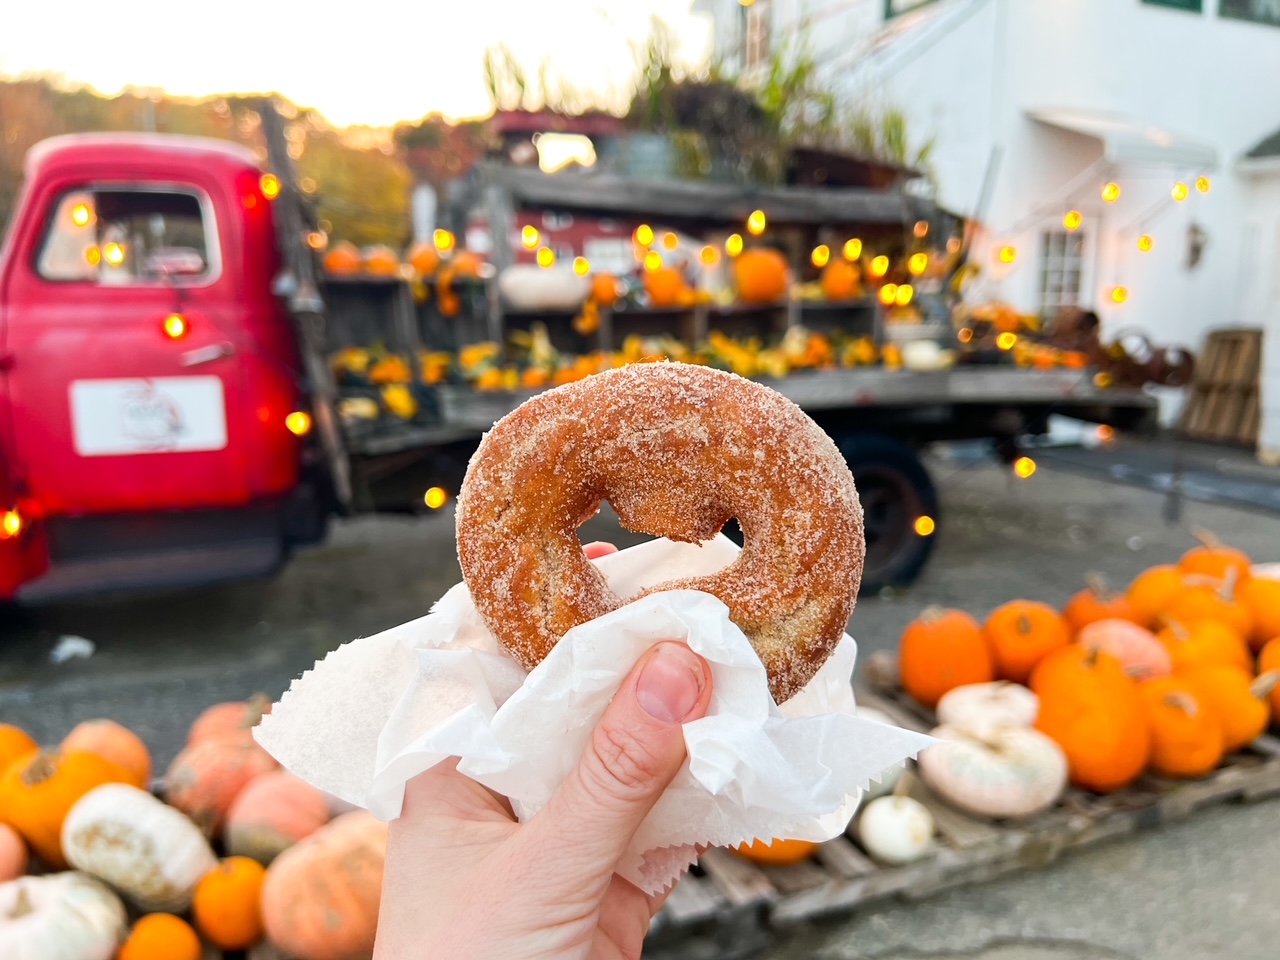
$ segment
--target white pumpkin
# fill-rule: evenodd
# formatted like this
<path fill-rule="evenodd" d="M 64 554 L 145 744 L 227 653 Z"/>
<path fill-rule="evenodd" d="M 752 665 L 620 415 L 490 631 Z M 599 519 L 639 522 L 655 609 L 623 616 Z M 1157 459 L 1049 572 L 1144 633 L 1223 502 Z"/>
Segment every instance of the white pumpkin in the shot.
<path fill-rule="evenodd" d="M 590 278 L 577 275 L 572 269 L 561 267 L 544 268 L 525 264 L 517 264 L 505 268 L 498 277 L 498 289 L 504 301 L 511 309 L 531 311 L 572 311 L 582 307 L 590 291 L 591 283 Z"/>
<path fill-rule="evenodd" d="M 63 825 L 62 845 L 69 864 L 106 881 L 145 911 L 181 912 L 190 906 L 196 885 L 202 877 L 216 866 L 217 860 L 205 837 L 188 817 L 146 792 L 128 784 L 107 784 L 91 790 L 73 806 Z"/>
<path fill-rule="evenodd" d="M 26 876 L 0 885 L 0 956 L 6 960 L 112 960 L 127 933 L 126 910 L 120 899 L 102 883 L 81 873 L 64 872 L 40 876 Z"/>
<path fill-rule="evenodd" d="M 935 707 L 939 725 L 962 728 L 983 737 L 986 732 L 1008 727 L 1032 727 L 1037 719 L 1039 703 L 1036 694 L 1021 684 L 1004 681 L 969 684 L 952 689 L 942 696 Z"/>
<path fill-rule="evenodd" d="M 865 850 L 878 860 L 895 865 L 905 864 L 921 858 L 932 850 L 935 827 L 933 816 L 924 805 L 910 797 L 902 795 L 890 795 L 873 800 L 862 810 L 858 823 L 858 836 Z"/>
<path fill-rule="evenodd" d="M 906 760 L 883 772 L 879 781 L 872 781 L 863 792 L 861 803 L 864 805 L 877 798 L 889 794 L 894 790 L 906 768 Z M 896 727 L 897 726 L 890 716 L 881 711 L 871 707 L 856 706 L 856 715 L 860 718 Z"/>
<path fill-rule="evenodd" d="M 908 370 L 924 372 L 947 369 L 954 364 L 955 356 L 953 351 L 943 349 L 935 340 L 916 340 L 903 343 L 901 347 L 902 364 Z"/>
<path fill-rule="evenodd" d="M 946 801 L 961 809 L 980 816 L 998 818 L 1023 818 L 1049 808 L 1060 798 L 1068 780 L 1068 764 L 1065 755 L 1056 742 L 1038 730 L 1021 727 L 1005 727 L 988 731 L 979 737 L 960 727 L 940 726 L 930 734 L 943 741 L 926 748 L 916 762 L 924 781 Z"/>

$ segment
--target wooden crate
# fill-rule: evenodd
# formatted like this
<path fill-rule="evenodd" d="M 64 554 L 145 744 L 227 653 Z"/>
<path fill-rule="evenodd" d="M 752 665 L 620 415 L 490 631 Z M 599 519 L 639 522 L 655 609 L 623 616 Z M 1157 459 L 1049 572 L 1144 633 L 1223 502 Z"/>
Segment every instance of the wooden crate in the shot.
<path fill-rule="evenodd" d="M 853 831 L 822 844 L 812 861 L 789 867 L 759 867 L 725 850 L 708 850 L 696 869 L 678 883 L 669 902 L 655 919 L 645 957 L 735 956 L 724 930 L 726 926 L 742 942 L 769 941 L 773 932 L 820 917 L 845 914 L 889 898 L 921 899 L 947 889 L 1046 866 L 1067 852 L 1186 818 L 1206 807 L 1232 801 L 1251 802 L 1280 794 L 1280 739 L 1266 734 L 1204 779 L 1180 782 L 1146 775 L 1130 788 L 1105 796 L 1071 788 L 1054 808 L 1023 822 L 980 820 L 951 807 L 913 776 L 909 793 L 930 808 L 938 828 L 936 849 L 923 859 L 901 867 L 881 866 L 859 846 Z M 873 693 L 859 693 L 858 703 L 882 710 L 901 726 L 928 732 L 935 718 L 894 688 L 882 688 Z"/>
<path fill-rule="evenodd" d="M 1256 445 L 1260 420 L 1261 329 L 1231 329 L 1210 332 L 1197 364 L 1186 405 L 1180 418 L 1179 429 L 1187 437 L 1198 440 Z"/>

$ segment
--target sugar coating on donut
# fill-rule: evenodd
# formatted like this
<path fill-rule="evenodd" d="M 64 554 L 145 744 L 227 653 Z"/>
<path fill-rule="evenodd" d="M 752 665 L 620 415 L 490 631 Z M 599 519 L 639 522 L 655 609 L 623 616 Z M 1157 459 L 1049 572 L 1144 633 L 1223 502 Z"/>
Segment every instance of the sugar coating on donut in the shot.
<path fill-rule="evenodd" d="M 497 640 L 528 670 L 537 664 L 567 630 L 635 598 L 617 598 L 582 552 L 576 529 L 607 500 L 629 530 L 696 544 L 713 538 L 735 516 L 744 530 L 744 548 L 733 564 L 714 574 L 662 583 L 645 592 L 691 588 L 719 596 L 762 659 L 775 700 L 782 703 L 806 684 L 838 643 L 853 608 L 864 559 L 862 513 L 849 469 L 832 440 L 796 404 L 761 384 L 708 367 L 664 362 L 629 365 L 538 394 L 493 426 L 473 455 L 457 504 L 457 536 L 460 564 L 477 608 Z"/>

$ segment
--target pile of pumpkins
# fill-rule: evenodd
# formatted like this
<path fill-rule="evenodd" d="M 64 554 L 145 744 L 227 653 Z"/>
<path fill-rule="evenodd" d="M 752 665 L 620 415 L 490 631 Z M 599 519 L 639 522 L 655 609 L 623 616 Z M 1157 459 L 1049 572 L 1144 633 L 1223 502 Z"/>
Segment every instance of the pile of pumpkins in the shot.
<path fill-rule="evenodd" d="M 58 746 L 42 748 L 19 728 L 0 724 L 0 956 L 8 960 L 200 960 L 208 949 L 243 952 L 267 940 L 281 954 L 301 960 L 358 960 L 372 955 L 386 843 L 386 826 L 365 812 L 346 806 L 286 772 L 252 739 L 251 730 L 271 704 L 264 698 L 212 706 L 195 721 L 186 744 L 160 781 L 152 784 L 151 755 L 138 735 L 111 720 L 91 720 L 76 726 Z"/>

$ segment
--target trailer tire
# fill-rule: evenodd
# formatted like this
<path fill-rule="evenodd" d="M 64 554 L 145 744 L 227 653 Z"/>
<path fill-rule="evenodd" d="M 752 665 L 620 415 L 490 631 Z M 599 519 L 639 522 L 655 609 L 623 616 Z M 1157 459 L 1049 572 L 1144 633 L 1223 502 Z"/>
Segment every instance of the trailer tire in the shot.
<path fill-rule="evenodd" d="M 906 587 L 918 577 L 929 559 L 937 533 L 939 505 L 936 489 L 927 470 L 912 447 L 888 436 L 872 434 L 846 434 L 834 438 L 854 477 L 864 509 L 867 540 L 867 555 L 860 592 L 866 594 L 874 593 L 886 587 Z M 740 546 L 744 536 L 736 520 L 730 520 L 722 532 Z M 932 518 L 936 527 L 929 535 L 921 536 L 916 530 L 915 521 L 923 515 Z"/>

